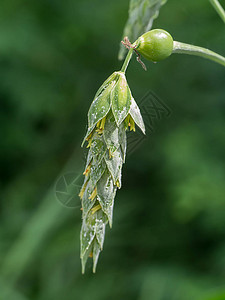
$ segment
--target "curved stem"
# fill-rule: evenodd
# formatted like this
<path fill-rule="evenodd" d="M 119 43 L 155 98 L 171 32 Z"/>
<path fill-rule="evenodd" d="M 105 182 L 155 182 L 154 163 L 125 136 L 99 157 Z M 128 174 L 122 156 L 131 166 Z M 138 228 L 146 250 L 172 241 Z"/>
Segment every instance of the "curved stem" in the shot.
<path fill-rule="evenodd" d="M 212 5 L 215 9 L 225 24 L 225 12 L 223 8 L 219 2 L 218 0 L 209 0 Z"/>
<path fill-rule="evenodd" d="M 212 51 L 205 48 L 200 47 L 175 41 L 174 40 L 173 47 L 173 53 L 177 53 L 193 55 L 202 57 L 213 61 L 225 66 L 225 57 L 222 56 Z"/>
<path fill-rule="evenodd" d="M 125 73 L 131 58 L 133 53 L 133 48 L 130 48 L 126 57 L 124 61 L 123 65 L 121 69 L 122 70 L 120 71 Z"/>

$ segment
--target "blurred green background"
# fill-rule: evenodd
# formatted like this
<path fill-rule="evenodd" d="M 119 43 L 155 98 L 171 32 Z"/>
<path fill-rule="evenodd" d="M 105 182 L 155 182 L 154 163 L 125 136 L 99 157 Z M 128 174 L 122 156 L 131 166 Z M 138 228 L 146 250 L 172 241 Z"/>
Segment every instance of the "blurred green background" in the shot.
<path fill-rule="evenodd" d="M 87 264 L 86 275 L 81 275 L 79 252 L 79 234 L 81 223 L 80 208 L 68 209 L 58 201 L 55 194 L 55 185 L 60 176 L 69 172 L 81 173 L 84 163 L 82 151 L 80 145 L 86 128 L 88 108 L 96 91 L 103 81 L 115 70 L 119 70 L 121 63 L 117 59 L 120 41 L 127 18 L 129 1 L 71 0 L 64 1 L 54 0 L 27 1 L 23 0 L 0 1 L 0 126 L 1 130 L 0 153 L 1 168 L 0 237 L 0 300 L 98 299 L 179 300 L 225 300 L 225 80 L 225 70 L 221 66 L 199 58 L 177 55 L 157 64 L 146 62 L 148 73 L 133 58 L 127 73 L 128 83 L 137 102 L 151 89 L 172 111 L 172 115 L 157 122 L 154 131 L 136 151 L 129 155 L 123 169 L 123 186 L 116 196 L 113 228 L 107 230 L 104 249 L 100 257 L 96 275 L 91 274 L 91 261 Z M 207 0 L 170 0 L 162 9 L 153 27 L 167 29 L 176 40 L 206 47 L 225 55 L 225 26 Z"/>

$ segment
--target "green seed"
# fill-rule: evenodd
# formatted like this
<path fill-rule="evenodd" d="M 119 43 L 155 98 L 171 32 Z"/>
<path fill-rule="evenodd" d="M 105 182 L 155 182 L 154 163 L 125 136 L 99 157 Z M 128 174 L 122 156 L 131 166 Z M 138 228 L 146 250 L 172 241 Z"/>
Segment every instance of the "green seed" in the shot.
<path fill-rule="evenodd" d="M 138 39 L 134 44 L 135 45 L 136 43 L 136 48 L 135 48 L 142 56 L 151 61 L 156 62 L 160 61 L 168 57 L 172 54 L 173 48 L 173 39 L 170 34 L 166 31 L 161 29 L 155 29 L 145 33 L 140 37 Z"/>

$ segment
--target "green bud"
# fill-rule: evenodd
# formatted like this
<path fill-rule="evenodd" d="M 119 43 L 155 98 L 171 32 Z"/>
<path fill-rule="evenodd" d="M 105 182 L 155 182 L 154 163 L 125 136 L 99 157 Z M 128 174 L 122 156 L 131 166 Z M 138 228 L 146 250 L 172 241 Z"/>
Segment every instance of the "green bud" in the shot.
<path fill-rule="evenodd" d="M 161 29 L 155 29 L 145 33 L 140 37 L 138 39 L 134 44 L 135 45 L 136 43 L 136 48 L 135 48 L 142 56 L 151 61 L 156 62 L 160 61 L 166 58 L 172 54 L 173 48 L 173 39 L 170 34 L 166 31 Z"/>

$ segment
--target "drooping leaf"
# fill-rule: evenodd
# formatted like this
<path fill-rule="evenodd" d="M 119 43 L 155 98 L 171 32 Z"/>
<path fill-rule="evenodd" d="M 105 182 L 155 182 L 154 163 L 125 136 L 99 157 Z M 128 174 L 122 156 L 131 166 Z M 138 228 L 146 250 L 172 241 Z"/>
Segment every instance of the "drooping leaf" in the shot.
<path fill-rule="evenodd" d="M 127 115 L 129 111 L 131 103 L 131 93 L 124 74 L 122 72 L 112 92 L 112 111 L 118 127 L 120 125 Z"/>
<path fill-rule="evenodd" d="M 139 36 L 148 31 L 151 29 L 154 19 L 158 18 L 159 11 L 162 5 L 166 3 L 167 0 L 132 0 L 130 1 L 129 12 L 129 16 L 123 32 L 123 38 L 128 35 L 129 40 L 133 43 Z M 118 58 L 121 60 L 125 57 L 126 49 L 121 43 Z"/>
<path fill-rule="evenodd" d="M 140 110 L 138 106 L 133 97 L 132 97 L 131 101 L 131 105 L 130 110 L 129 112 L 132 117 L 134 121 L 137 125 L 142 131 L 145 135 L 145 127 L 142 116 L 141 115 Z"/>

